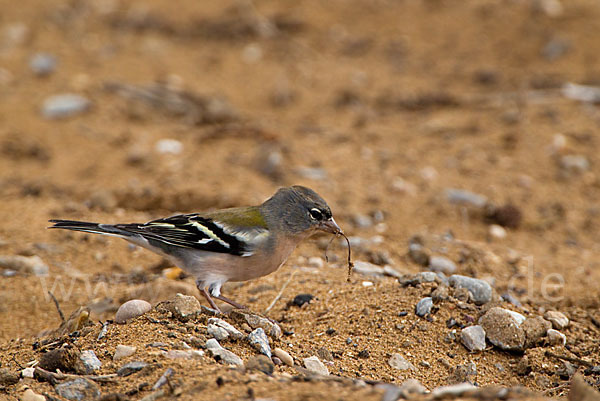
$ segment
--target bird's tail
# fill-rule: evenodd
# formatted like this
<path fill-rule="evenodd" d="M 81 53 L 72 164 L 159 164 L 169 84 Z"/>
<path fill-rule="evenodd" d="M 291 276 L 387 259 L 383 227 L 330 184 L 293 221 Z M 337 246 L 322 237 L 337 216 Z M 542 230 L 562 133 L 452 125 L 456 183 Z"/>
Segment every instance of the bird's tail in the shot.
<path fill-rule="evenodd" d="M 122 237 L 129 237 L 133 234 L 120 229 L 112 225 L 78 221 L 53 219 L 48 221 L 54 224 L 47 228 L 57 228 L 70 230 L 97 234 L 112 235 Z"/>

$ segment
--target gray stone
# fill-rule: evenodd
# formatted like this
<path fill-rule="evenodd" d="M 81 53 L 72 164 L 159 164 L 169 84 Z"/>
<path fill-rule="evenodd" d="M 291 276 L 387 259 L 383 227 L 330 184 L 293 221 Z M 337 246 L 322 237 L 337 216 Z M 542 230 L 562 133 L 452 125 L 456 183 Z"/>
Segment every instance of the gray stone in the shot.
<path fill-rule="evenodd" d="M 418 302 L 415 308 L 415 312 L 418 316 L 422 317 L 430 313 L 433 306 L 433 301 L 431 297 L 425 297 Z"/>
<path fill-rule="evenodd" d="M 45 76 L 49 75 L 54 72 L 57 64 L 57 60 L 55 56 L 51 54 L 42 52 L 34 54 L 29 61 L 30 68 L 36 75 L 41 76 Z"/>
<path fill-rule="evenodd" d="M 476 304 L 481 305 L 491 301 L 492 297 L 492 289 L 490 285 L 485 281 L 473 278 L 460 275 L 452 275 L 449 279 L 450 285 L 455 288 L 464 288 L 468 290 L 472 296 L 473 300 Z"/>
<path fill-rule="evenodd" d="M 115 352 L 113 356 L 113 361 L 114 361 L 133 355 L 136 351 L 136 347 L 118 344 L 116 348 Z"/>
<path fill-rule="evenodd" d="M 133 361 L 124 365 L 120 368 L 117 371 L 118 376 L 125 377 L 137 372 L 149 365 L 145 362 L 141 361 Z"/>
<path fill-rule="evenodd" d="M 447 199 L 450 203 L 457 204 L 464 204 L 476 207 L 477 208 L 483 208 L 487 203 L 487 199 L 485 196 L 468 191 L 464 190 L 450 188 L 446 190 L 446 195 Z"/>
<path fill-rule="evenodd" d="M 267 335 L 275 339 L 279 339 L 282 335 L 282 331 L 278 324 L 266 318 L 246 312 L 241 311 L 237 310 L 232 310 L 230 313 L 230 317 L 241 323 L 245 323 L 249 325 L 252 329 L 261 328 L 264 330 Z"/>
<path fill-rule="evenodd" d="M 221 341 L 226 339 L 230 336 L 229 335 L 228 331 L 221 327 L 214 324 L 208 324 L 207 327 L 207 331 L 208 335 L 214 338 L 219 341 Z"/>
<path fill-rule="evenodd" d="M 224 348 L 219 344 L 217 340 L 213 339 L 209 339 L 206 343 L 206 349 L 210 352 L 212 356 L 220 362 L 226 364 L 238 366 L 243 366 L 243 362 L 240 357 L 236 355 L 232 352 Z"/>
<path fill-rule="evenodd" d="M 525 332 L 519 326 L 511 313 L 505 309 L 497 307 L 493 307 L 479 319 L 479 323 L 483 328 L 489 341 L 496 346 L 504 350 L 513 350 L 520 351 L 524 349 L 525 341 Z"/>
<path fill-rule="evenodd" d="M 97 385 L 90 380 L 83 378 L 77 378 L 77 379 L 59 384 L 55 385 L 55 390 L 60 396 L 70 400 L 82 401 L 85 400 L 95 400 L 99 398 L 101 394 Z"/>
<path fill-rule="evenodd" d="M 457 269 L 456 264 L 451 260 L 445 257 L 441 256 L 432 256 L 429 261 L 429 269 L 434 272 L 441 272 L 446 274 L 450 274 L 454 273 Z"/>
<path fill-rule="evenodd" d="M 472 392 L 477 391 L 477 387 L 470 383 L 466 382 L 452 385 L 438 387 L 432 390 L 431 395 L 433 399 L 439 399 L 449 397 L 457 397 Z"/>
<path fill-rule="evenodd" d="M 471 351 L 484 351 L 486 347 L 486 343 L 485 338 L 486 334 L 482 326 L 478 325 L 468 327 L 464 328 L 461 332 L 461 341 L 464 346 Z"/>
<path fill-rule="evenodd" d="M 259 327 L 253 331 L 248 335 L 248 341 L 256 350 L 270 358 L 272 355 L 271 350 L 267 336 L 263 329 Z"/>
<path fill-rule="evenodd" d="M 48 274 L 49 269 L 47 264 L 37 255 L 30 256 L 12 255 L 0 255 L 0 268 L 10 269 L 24 273 L 33 274 L 37 276 L 43 276 Z"/>
<path fill-rule="evenodd" d="M 115 322 L 117 323 L 124 324 L 129 320 L 142 315 L 150 311 L 152 307 L 150 303 L 144 300 L 137 299 L 126 302 L 120 306 L 115 315 Z"/>
<path fill-rule="evenodd" d="M 317 356 L 310 356 L 312 357 L 304 358 L 303 361 L 304 365 L 306 369 L 313 373 L 319 374 L 322 375 L 329 375 L 329 372 L 326 366 L 321 362 Z"/>
<path fill-rule="evenodd" d="M 175 317 L 181 321 L 186 321 L 195 316 L 201 312 L 201 305 L 196 297 L 177 293 L 173 299 L 168 301 L 164 303 L 164 307 L 172 313 Z"/>
<path fill-rule="evenodd" d="M 563 345 L 563 347 L 566 343 L 566 336 L 562 333 L 554 329 L 549 329 L 546 334 L 548 338 L 548 342 L 552 345 Z"/>
<path fill-rule="evenodd" d="M 362 261 L 354 261 L 353 272 L 369 276 L 375 276 L 380 277 L 384 276 L 384 269 L 381 267 L 368 262 Z"/>
<path fill-rule="evenodd" d="M 383 273 L 387 276 L 398 278 L 402 277 L 402 274 L 398 271 L 392 267 L 388 265 L 385 265 L 383 268 Z"/>
<path fill-rule="evenodd" d="M 544 318 L 552 323 L 553 328 L 557 330 L 561 330 L 565 328 L 569 325 L 569 320 L 563 313 L 556 311 L 548 311 L 544 314 Z"/>
<path fill-rule="evenodd" d="M 91 102 L 83 96 L 76 94 L 66 93 L 68 94 L 60 94 L 49 97 L 44 100 L 41 110 L 42 116 L 48 119 L 58 119 L 70 117 L 87 111 L 91 106 Z"/>
<path fill-rule="evenodd" d="M 86 374 L 90 374 L 95 371 L 100 369 L 102 364 L 95 354 L 93 350 L 85 350 L 80 353 L 79 357 L 83 365 Z"/>
<path fill-rule="evenodd" d="M 435 272 L 420 272 L 415 275 L 419 283 L 423 283 L 434 282 L 436 281 L 437 275 Z"/>
<path fill-rule="evenodd" d="M 273 351 L 273 355 L 277 357 L 285 364 L 289 366 L 293 366 L 294 365 L 294 361 L 292 357 L 289 353 L 284 350 L 280 348 L 275 348 Z"/>
<path fill-rule="evenodd" d="M 416 370 L 415 366 L 399 354 L 397 353 L 392 354 L 392 355 L 388 361 L 388 363 L 392 368 L 400 370 Z"/>

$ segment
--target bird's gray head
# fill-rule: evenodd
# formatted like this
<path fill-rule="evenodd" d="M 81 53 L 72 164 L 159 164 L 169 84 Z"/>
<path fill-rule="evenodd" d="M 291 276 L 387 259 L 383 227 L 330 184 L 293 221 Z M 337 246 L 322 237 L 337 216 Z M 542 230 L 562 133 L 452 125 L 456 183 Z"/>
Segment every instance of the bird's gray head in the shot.
<path fill-rule="evenodd" d="M 325 200 L 313 190 L 303 186 L 296 185 L 294 186 L 281 188 L 269 199 L 263 205 L 265 212 L 274 217 L 288 232 L 290 231 L 295 234 L 301 234 L 305 233 L 310 234 L 317 230 L 321 230 L 327 232 L 336 234 L 343 232 L 333 219 L 331 210 Z"/>

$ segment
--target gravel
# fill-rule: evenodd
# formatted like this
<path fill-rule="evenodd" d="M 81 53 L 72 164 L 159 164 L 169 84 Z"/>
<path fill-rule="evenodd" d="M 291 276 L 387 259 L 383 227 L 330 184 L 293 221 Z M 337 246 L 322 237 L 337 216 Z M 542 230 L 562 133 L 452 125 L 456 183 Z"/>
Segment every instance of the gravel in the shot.
<path fill-rule="evenodd" d="M 485 338 L 486 334 L 482 326 L 478 325 L 475 325 L 464 328 L 461 332 L 461 341 L 464 346 L 471 352 L 480 351 L 484 351 L 486 347 L 486 343 Z"/>
<path fill-rule="evenodd" d="M 544 314 L 544 318 L 552 323 L 553 328 L 557 330 L 561 330 L 565 328 L 569 325 L 569 320 L 563 313 L 556 311 L 548 311 Z"/>
<path fill-rule="evenodd" d="M 136 352 L 136 347 L 118 344 L 116 348 L 115 352 L 113 356 L 113 361 L 116 361 L 120 359 L 125 358 L 132 355 Z"/>
<path fill-rule="evenodd" d="M 417 316 L 423 317 L 431 312 L 431 310 L 433 306 L 433 299 L 430 297 L 425 297 L 419 301 L 415 307 L 415 312 Z"/>
<path fill-rule="evenodd" d="M 485 281 L 473 278 L 460 275 L 452 275 L 449 279 L 450 285 L 455 288 L 464 288 L 468 290 L 472 296 L 473 300 L 476 304 L 481 305 L 491 301 L 492 297 L 492 289 L 490 285 Z"/>
<path fill-rule="evenodd" d="M 271 358 L 272 354 L 268 339 L 266 334 L 264 330 L 260 327 L 252 331 L 248 336 L 248 341 L 256 350 L 270 358 Z"/>

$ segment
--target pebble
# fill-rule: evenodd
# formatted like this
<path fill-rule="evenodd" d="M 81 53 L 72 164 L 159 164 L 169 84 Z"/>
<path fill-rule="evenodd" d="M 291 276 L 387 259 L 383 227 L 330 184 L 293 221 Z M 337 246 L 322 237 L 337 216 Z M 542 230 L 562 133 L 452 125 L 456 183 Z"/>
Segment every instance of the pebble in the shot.
<path fill-rule="evenodd" d="M 245 364 L 246 369 L 251 370 L 257 370 L 262 372 L 268 375 L 272 374 L 274 370 L 274 364 L 272 360 L 264 355 L 257 355 L 250 358 Z"/>
<path fill-rule="evenodd" d="M 219 327 L 227 331 L 228 335 L 235 339 L 239 339 L 243 338 L 244 335 L 237 329 L 234 326 L 227 322 L 219 318 L 211 318 L 209 319 L 208 320 L 208 324 L 211 324 Z"/>
<path fill-rule="evenodd" d="M 12 255 L 0 255 L 0 267 L 3 268 L 10 269 L 24 273 L 33 274 L 37 276 L 43 276 L 48 274 L 49 268 L 47 264 L 37 255 L 30 256 Z"/>
<path fill-rule="evenodd" d="M 46 76 L 51 74 L 55 71 L 57 63 L 57 59 L 54 55 L 47 53 L 40 52 L 33 55 L 29 61 L 29 67 L 36 75 L 41 76 Z"/>
<path fill-rule="evenodd" d="M 97 370 L 101 369 L 102 363 L 97 357 L 93 350 L 83 350 L 79 356 L 79 359 L 82 361 L 86 374 L 90 374 Z"/>
<path fill-rule="evenodd" d="M 393 368 L 400 370 L 416 370 L 415 366 L 404 358 L 403 356 L 397 353 L 393 353 L 388 362 L 388 364 Z"/>
<path fill-rule="evenodd" d="M 490 237 L 497 239 L 502 239 L 506 238 L 507 234 L 507 232 L 505 228 L 501 226 L 496 224 L 493 224 L 489 226 L 489 233 Z"/>
<path fill-rule="evenodd" d="M 544 314 L 544 318 L 552 323 L 553 328 L 557 330 L 561 330 L 565 328 L 569 325 L 569 320 L 563 313 L 556 311 L 548 311 Z"/>
<path fill-rule="evenodd" d="M 317 356 L 310 356 L 312 357 L 304 358 L 303 361 L 304 365 L 306 369 L 313 373 L 319 374 L 322 375 L 329 375 L 329 372 L 326 366 L 321 362 Z"/>
<path fill-rule="evenodd" d="M 36 393 L 32 390 L 28 388 L 25 391 L 20 397 L 20 401 L 46 401 L 46 397 L 40 394 Z"/>
<path fill-rule="evenodd" d="M 573 172 L 584 172 L 590 169 L 590 164 L 588 160 L 585 156 L 581 155 L 564 155 L 560 160 L 560 164 L 562 168 L 568 171 Z"/>
<path fill-rule="evenodd" d="M 398 271 L 392 267 L 388 265 L 385 265 L 383 268 L 383 273 L 387 276 L 398 278 L 402 277 L 402 274 Z"/>
<path fill-rule="evenodd" d="M 464 288 L 468 290 L 472 296 L 473 300 L 477 305 L 481 305 L 491 301 L 492 297 L 492 289 L 490 285 L 485 281 L 473 278 L 460 275 L 452 275 L 449 279 L 450 285 L 455 288 Z"/>
<path fill-rule="evenodd" d="M 483 328 L 489 341 L 496 346 L 504 350 L 511 350 L 520 351 L 524 349 L 525 341 L 525 334 L 524 330 L 520 328 L 510 311 L 497 307 L 492 307 L 479 319 L 479 323 Z"/>
<path fill-rule="evenodd" d="M 540 316 L 533 318 L 528 318 L 521 326 L 525 333 L 526 339 L 525 347 L 528 348 L 532 347 L 538 343 L 544 336 L 546 336 L 548 330 L 552 328 L 551 323 L 547 321 Z"/>
<path fill-rule="evenodd" d="M 192 317 L 198 314 L 201 310 L 201 306 L 197 298 L 193 296 L 185 295 L 178 293 L 173 299 L 166 302 L 165 307 L 179 320 L 184 322 L 188 320 Z"/>
<path fill-rule="evenodd" d="M 475 325 L 464 328 L 461 332 L 461 341 L 464 346 L 471 352 L 478 351 L 484 351 L 486 347 L 486 343 L 485 338 L 486 334 L 482 326 L 478 325 Z"/>
<path fill-rule="evenodd" d="M 487 203 L 487 197 L 466 190 L 454 189 L 450 188 L 446 190 L 446 197 L 449 202 L 455 204 L 465 204 L 479 208 L 483 208 Z"/>
<path fill-rule="evenodd" d="M 429 261 L 429 269 L 434 272 L 441 272 L 446 274 L 450 274 L 454 273 L 457 269 L 456 264 L 451 260 L 445 257 L 441 256 L 432 256 Z"/>
<path fill-rule="evenodd" d="M 169 382 L 169 378 L 176 372 L 173 368 L 167 368 L 165 371 L 152 387 L 152 390 L 155 391 Z"/>
<path fill-rule="evenodd" d="M 20 378 L 18 373 L 13 372 L 10 370 L 6 368 L 0 368 L 0 385 L 5 386 L 13 385 L 19 382 Z"/>
<path fill-rule="evenodd" d="M 22 370 L 21 374 L 23 378 L 33 378 L 34 376 L 35 368 L 33 367 L 29 367 Z"/>
<path fill-rule="evenodd" d="M 134 354 L 135 353 L 137 348 L 132 346 L 123 345 L 119 344 L 116 348 L 115 352 L 113 356 L 113 361 L 116 361 L 120 359 L 125 358 Z"/>
<path fill-rule="evenodd" d="M 415 312 L 418 316 L 422 317 L 430 313 L 433 306 L 433 299 L 430 297 L 425 297 L 418 302 L 415 308 Z"/>
<path fill-rule="evenodd" d="M 174 139 L 162 139 L 155 143 L 155 152 L 162 154 L 168 154 L 177 155 L 182 153 L 184 148 L 183 144 L 179 141 Z"/>
<path fill-rule="evenodd" d="M 206 343 L 206 349 L 210 352 L 212 356 L 220 362 L 231 365 L 239 366 L 239 367 L 243 366 L 243 362 L 240 357 L 236 355 L 232 352 L 224 348 L 219 344 L 217 340 L 213 339 L 209 339 Z"/>
<path fill-rule="evenodd" d="M 270 358 L 271 358 L 272 354 L 268 339 L 264 330 L 260 327 L 252 331 L 248 336 L 248 341 L 256 350 Z"/>
<path fill-rule="evenodd" d="M 117 311 L 115 315 L 115 322 L 121 324 L 125 323 L 129 320 L 142 315 L 150 311 L 152 307 L 150 303 L 144 300 L 135 299 L 126 302 L 121 305 Z"/>
<path fill-rule="evenodd" d="M 368 262 L 362 261 L 355 261 L 354 263 L 353 272 L 369 276 L 373 276 L 384 277 L 384 269 L 381 267 Z"/>
<path fill-rule="evenodd" d="M 87 111 L 91 106 L 91 102 L 85 97 L 77 94 L 69 93 L 64 94 L 54 95 L 45 99 L 41 109 L 42 116 L 48 119 L 58 119 L 70 117 Z"/>
<path fill-rule="evenodd" d="M 90 380 L 83 378 L 77 378 L 77 379 L 59 384 L 55 385 L 55 390 L 60 396 L 70 400 L 74 400 L 78 401 L 98 399 L 101 394 L 97 385 Z"/>
<path fill-rule="evenodd" d="M 242 323 L 246 323 L 253 329 L 262 328 L 267 335 L 275 339 L 279 339 L 283 334 L 281 329 L 278 324 L 266 318 L 260 316 L 237 310 L 232 310 L 230 313 L 230 317 L 235 320 L 239 321 Z"/>
<path fill-rule="evenodd" d="M 551 345 L 563 345 L 563 347 L 566 343 L 566 336 L 562 333 L 554 329 L 548 329 L 546 333 L 548 340 Z"/>
<path fill-rule="evenodd" d="M 207 327 L 207 334 L 218 341 L 221 341 L 226 339 L 230 336 L 229 335 L 228 331 L 223 328 L 218 326 L 214 324 L 208 324 Z"/>
<path fill-rule="evenodd" d="M 324 266 L 324 262 L 322 258 L 317 256 L 313 256 L 308 259 L 308 264 L 310 267 L 319 268 L 323 268 Z"/>
<path fill-rule="evenodd" d="M 431 395 L 433 399 L 449 398 L 456 397 L 463 395 L 466 393 L 477 390 L 477 387 L 470 383 L 465 382 L 461 383 L 452 385 L 438 387 L 432 390 Z"/>
<path fill-rule="evenodd" d="M 120 368 L 117 371 L 117 375 L 121 377 L 125 377 L 137 372 L 148 366 L 148 363 L 141 361 L 133 361 L 124 365 Z"/>
<path fill-rule="evenodd" d="M 422 245 L 418 243 L 409 243 L 409 256 L 412 261 L 420 265 L 424 266 L 428 266 L 430 262 L 430 257 L 428 253 Z"/>
<path fill-rule="evenodd" d="M 273 351 L 273 355 L 279 358 L 282 362 L 288 366 L 292 366 L 294 365 L 294 361 L 292 357 L 289 353 L 284 350 L 280 348 L 275 348 Z"/>
<path fill-rule="evenodd" d="M 418 280 L 420 284 L 421 283 L 435 282 L 437 277 L 438 277 L 436 273 L 434 272 L 420 272 L 415 275 L 415 276 Z"/>

